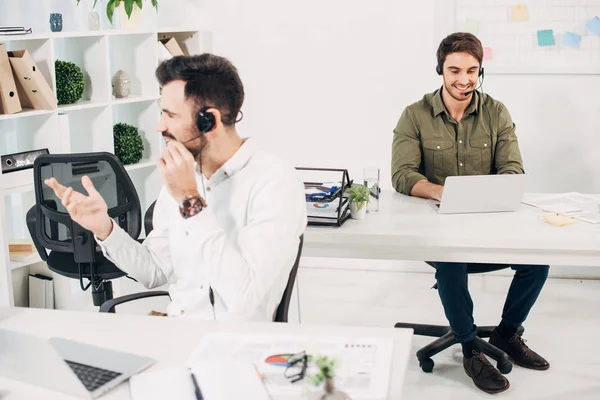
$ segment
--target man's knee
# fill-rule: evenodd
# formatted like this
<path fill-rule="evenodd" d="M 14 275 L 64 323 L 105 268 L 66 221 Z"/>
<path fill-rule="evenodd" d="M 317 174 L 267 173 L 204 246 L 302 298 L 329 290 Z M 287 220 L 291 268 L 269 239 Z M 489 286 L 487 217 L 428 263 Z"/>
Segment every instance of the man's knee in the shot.
<path fill-rule="evenodd" d="M 435 276 L 437 280 L 458 279 L 465 279 L 467 272 L 467 265 L 464 263 L 456 263 L 438 262 L 433 263 L 436 272 Z"/>
<path fill-rule="evenodd" d="M 513 267 L 520 275 L 529 277 L 539 282 L 543 282 L 547 279 L 550 267 L 547 265 L 529 265 L 525 266 L 517 266 Z"/>

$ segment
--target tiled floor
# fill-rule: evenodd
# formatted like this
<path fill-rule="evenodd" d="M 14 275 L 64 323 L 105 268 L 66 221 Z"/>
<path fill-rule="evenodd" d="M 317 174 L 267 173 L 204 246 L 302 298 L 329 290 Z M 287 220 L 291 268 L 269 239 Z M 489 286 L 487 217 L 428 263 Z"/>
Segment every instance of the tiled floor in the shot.
<path fill-rule="evenodd" d="M 507 377 L 511 384 L 510 390 L 495 396 L 504 399 L 600 399 L 600 281 L 550 279 L 525 324 L 525 336 L 529 346 L 546 357 L 551 364 L 549 371 L 531 371 L 515 366 Z M 302 323 L 314 323 L 344 325 L 392 326 L 397 321 L 446 324 L 438 294 L 430 288 L 434 282 L 433 274 L 300 269 L 299 282 Z M 455 346 L 434 357 L 435 365 L 433 373 L 428 374 L 421 372 L 415 356 L 411 361 L 405 381 L 404 399 L 483 399 L 491 396 L 476 389 L 463 370 L 460 346 Z M 470 288 L 475 304 L 475 321 L 481 325 L 497 325 L 510 280 L 509 276 L 470 276 Z M 425 337 L 414 337 L 414 352 L 433 339 Z"/>

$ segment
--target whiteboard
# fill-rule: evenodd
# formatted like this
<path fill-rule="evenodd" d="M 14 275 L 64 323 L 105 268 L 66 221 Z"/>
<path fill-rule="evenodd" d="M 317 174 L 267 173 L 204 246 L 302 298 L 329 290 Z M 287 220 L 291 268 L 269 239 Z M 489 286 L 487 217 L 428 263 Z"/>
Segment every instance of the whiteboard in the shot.
<path fill-rule="evenodd" d="M 481 40 L 487 54 L 491 54 L 491 59 L 484 59 L 485 72 L 501 74 L 600 74 L 600 38 L 586 27 L 587 22 L 600 14 L 600 0 L 455 0 L 455 30 L 472 32 Z M 538 39 L 538 30 L 553 30 L 554 45 L 540 46 Z M 573 38 L 572 33 L 581 37 L 578 47 L 573 48 L 565 43 L 565 34 Z"/>

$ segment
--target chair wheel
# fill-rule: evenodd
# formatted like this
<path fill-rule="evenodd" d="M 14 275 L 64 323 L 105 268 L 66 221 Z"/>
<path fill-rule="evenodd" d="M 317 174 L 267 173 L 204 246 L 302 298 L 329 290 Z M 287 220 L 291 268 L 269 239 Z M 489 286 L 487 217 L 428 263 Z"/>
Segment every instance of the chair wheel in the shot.
<path fill-rule="evenodd" d="M 497 364 L 497 368 L 501 373 L 505 375 L 510 373 L 512 370 L 513 365 L 509 362 L 508 361 L 504 362 L 498 362 Z"/>
<path fill-rule="evenodd" d="M 427 359 L 419 360 L 419 364 L 423 372 L 429 373 L 432 372 L 434 365 L 434 361 L 430 358 L 425 358 Z"/>

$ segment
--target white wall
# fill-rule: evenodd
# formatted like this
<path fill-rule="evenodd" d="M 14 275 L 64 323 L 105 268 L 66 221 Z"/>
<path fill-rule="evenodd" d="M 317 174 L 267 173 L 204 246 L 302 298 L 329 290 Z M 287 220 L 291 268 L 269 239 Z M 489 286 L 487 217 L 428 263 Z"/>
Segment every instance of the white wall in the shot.
<path fill-rule="evenodd" d="M 389 187 L 392 131 L 404 107 L 437 85 L 432 66 L 434 62 L 433 1 L 427 0 L 418 3 L 374 0 L 370 2 L 341 0 L 311 0 L 300 2 L 270 0 L 254 1 L 250 5 L 240 1 L 205 1 L 209 15 L 228 16 L 212 22 L 214 52 L 229 58 L 238 67 L 248 95 L 243 109 L 245 116 L 240 126 L 240 133 L 259 139 L 266 148 L 283 156 L 295 166 L 339 167 L 350 168 L 353 177 L 362 180 L 362 167 L 369 165 L 379 166 L 382 171 L 382 181 Z"/>
<path fill-rule="evenodd" d="M 349 168 L 354 178 L 361 180 L 363 166 L 376 165 L 382 169 L 382 186 L 390 188 L 390 149 L 393 129 L 404 107 L 437 88 L 442 82 L 434 72 L 436 47 L 443 36 L 452 30 L 447 0 L 408 1 L 376 0 L 367 3 L 355 0 L 309 0 L 301 2 L 270 0 L 204 0 L 198 12 L 202 25 L 213 32 L 213 52 L 230 58 L 239 69 L 246 88 L 245 119 L 240 125 L 241 134 L 258 138 L 266 148 L 283 156 L 296 166 L 324 166 Z M 596 154 L 600 141 L 597 117 L 600 107 L 590 89 L 600 86 L 600 75 L 494 75 L 488 74 L 482 89 L 506 104 L 515 121 L 527 172 L 531 175 L 529 191 L 553 192 L 568 191 L 600 193 L 600 158 Z"/>
<path fill-rule="evenodd" d="M 378 165 L 382 172 L 382 187 L 391 189 L 390 168 L 392 131 L 403 108 L 440 86 L 442 81 L 434 72 L 436 50 L 440 40 L 453 29 L 448 0 L 423 0 L 418 2 L 394 0 L 375 0 L 368 2 L 353 0 L 309 0 L 301 2 L 274 0 L 205 0 L 199 3 L 197 18 L 203 28 L 212 31 L 214 53 L 228 57 L 238 68 L 246 88 L 245 117 L 239 126 L 241 134 L 257 138 L 265 148 L 284 157 L 295 166 L 323 166 L 348 168 L 355 179 L 361 180 L 363 166 Z M 573 191 L 600 193 L 600 141 L 597 116 L 600 112 L 600 103 L 590 91 L 600 86 L 600 76 L 554 75 L 487 75 L 483 89 L 506 104 L 516 124 L 526 169 L 530 177 L 529 191 L 548 192 Z M 590 276 L 591 269 L 553 268 L 555 276 Z M 335 266 L 340 261 L 320 259 L 317 264 Z M 393 263 L 400 269 L 415 269 L 408 263 Z"/>

